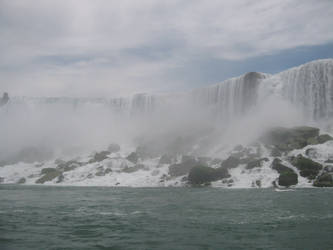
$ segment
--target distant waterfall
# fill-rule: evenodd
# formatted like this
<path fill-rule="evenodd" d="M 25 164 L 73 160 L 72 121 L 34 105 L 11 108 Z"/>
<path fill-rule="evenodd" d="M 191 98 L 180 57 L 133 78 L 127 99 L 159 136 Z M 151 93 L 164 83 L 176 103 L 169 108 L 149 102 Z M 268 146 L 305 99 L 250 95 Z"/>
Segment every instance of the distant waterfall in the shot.
<path fill-rule="evenodd" d="M 147 93 L 136 94 L 130 97 L 105 99 L 101 98 L 33 98 L 17 97 L 12 99 L 8 106 L 15 106 L 16 110 L 20 105 L 30 107 L 49 109 L 56 107 L 65 107 L 69 110 L 76 110 L 85 109 L 89 106 L 96 110 L 98 107 L 118 113 L 123 113 L 133 116 L 148 115 L 152 113 L 164 113 L 160 110 L 166 110 L 174 112 L 180 112 L 182 106 L 191 107 L 194 111 L 199 110 L 211 114 L 212 118 L 219 118 L 225 121 L 232 121 L 235 117 L 245 115 L 250 109 L 254 109 L 256 105 L 265 105 L 265 98 L 275 96 L 287 101 L 292 105 L 303 111 L 304 117 L 308 120 L 315 120 L 333 118 L 333 58 L 311 62 L 274 75 L 253 72 L 237 77 L 226 80 L 218 84 L 182 93 L 164 94 L 145 94 Z"/>
<path fill-rule="evenodd" d="M 317 121 L 319 120 L 333 118 L 333 59 L 326 59 L 312 62 L 293 68 L 275 75 L 263 81 L 261 90 L 263 91 L 260 95 L 273 95 L 278 96 L 288 101 L 293 105 L 301 110 L 305 119 L 310 120 Z"/>
<path fill-rule="evenodd" d="M 218 116 L 219 118 L 230 119 L 236 116 L 244 114 L 252 107 L 256 104 L 257 100 L 257 95 L 259 83 L 263 80 L 270 75 L 255 72 L 251 72 L 246 74 L 239 77 L 229 79 L 223 82 L 213 86 L 205 88 L 194 90 L 192 95 L 194 103 L 205 106 L 212 111 L 214 115 Z"/>

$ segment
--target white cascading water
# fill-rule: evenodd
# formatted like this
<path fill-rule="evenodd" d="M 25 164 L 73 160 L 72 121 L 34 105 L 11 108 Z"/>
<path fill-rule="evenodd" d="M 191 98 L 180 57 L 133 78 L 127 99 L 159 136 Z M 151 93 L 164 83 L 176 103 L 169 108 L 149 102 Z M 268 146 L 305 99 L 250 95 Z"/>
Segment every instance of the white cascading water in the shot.
<path fill-rule="evenodd" d="M 196 89 L 186 93 L 163 95 L 145 94 L 147 93 L 136 94 L 131 97 L 125 98 L 97 99 L 81 98 L 39 98 L 17 97 L 12 98 L 7 109 L 10 109 L 10 106 L 19 104 L 37 108 L 37 106 L 63 105 L 69 108 L 78 109 L 82 106 L 93 105 L 98 105 L 107 107 L 112 111 L 117 111 L 130 114 L 150 113 L 157 111 L 165 105 L 169 107 L 171 102 L 179 102 L 180 99 L 186 100 L 188 104 L 194 107 L 198 105 L 205 108 L 214 115 L 226 120 L 232 120 L 233 117 L 245 114 L 247 110 L 256 105 L 264 105 L 263 101 L 270 96 L 275 96 L 288 101 L 297 108 L 301 108 L 306 118 L 315 120 L 331 118 L 333 115 L 333 59 L 324 59 L 305 64 L 274 75 L 252 72 L 246 74 L 239 77 L 232 78 L 212 86 Z"/>
<path fill-rule="evenodd" d="M 137 94 L 127 98 L 94 99 L 86 98 L 43 98 L 13 97 L 8 104 L 0 109 L 0 161 L 4 150 L 11 150 L 18 146 L 26 146 L 30 143 L 45 147 L 53 143 L 59 148 L 72 144 L 75 146 L 90 145 L 90 149 L 101 150 L 104 146 L 113 141 L 121 143 L 127 143 L 141 133 L 158 135 L 163 134 L 157 141 L 168 141 L 170 135 L 176 134 L 183 135 L 190 131 L 195 135 L 202 127 L 204 131 L 210 130 L 212 125 L 229 134 L 228 127 L 233 129 L 233 133 L 243 138 L 240 128 L 244 129 L 243 133 L 249 134 L 254 133 L 254 127 L 262 132 L 265 121 L 277 119 L 278 115 L 285 120 L 295 119 L 294 124 L 318 124 L 322 122 L 328 124 L 333 118 L 333 59 L 326 59 L 308 63 L 274 75 L 253 72 L 227 80 L 215 85 L 181 93 L 161 94 Z M 263 169 L 268 172 L 256 172 L 239 169 L 234 171 L 237 176 L 234 181 L 237 186 L 244 187 L 261 177 L 264 186 L 269 186 L 277 174 L 268 164 Z M 150 179 L 144 173 L 139 171 L 142 176 L 129 179 L 127 173 L 107 178 L 104 183 L 100 178 L 93 181 L 87 179 L 80 184 L 102 184 L 113 185 L 119 182 L 121 177 L 124 185 L 159 185 L 159 178 Z M 225 157 L 222 143 L 226 142 L 226 137 L 220 137 L 214 134 L 217 145 L 219 157 Z M 155 170 L 156 161 L 144 163 L 152 166 L 152 176 Z M 73 173 L 71 184 L 75 184 L 80 178 Z M 80 170 L 94 171 L 95 167 L 90 165 Z M 123 156 L 132 152 L 132 148 L 122 152 Z M 167 168 L 158 170 L 162 174 L 167 174 Z M 103 145 L 98 149 L 98 143 Z M 290 110 L 297 110 L 293 114 Z"/>

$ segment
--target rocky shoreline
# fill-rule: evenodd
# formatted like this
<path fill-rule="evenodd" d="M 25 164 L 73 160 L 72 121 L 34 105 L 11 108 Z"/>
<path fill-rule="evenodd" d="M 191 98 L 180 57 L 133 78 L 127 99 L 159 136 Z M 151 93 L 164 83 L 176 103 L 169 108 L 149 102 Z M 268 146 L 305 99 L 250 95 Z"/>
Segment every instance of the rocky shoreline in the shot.
<path fill-rule="evenodd" d="M 131 186 L 131 180 L 139 187 L 142 180 L 142 186 L 205 186 L 238 187 L 241 177 L 245 179 L 247 174 L 251 180 L 247 185 L 254 188 L 269 187 L 299 187 L 300 180 L 308 186 L 319 187 L 333 187 L 333 153 L 325 152 L 333 149 L 333 138 L 327 134 L 321 134 L 318 128 L 302 126 L 289 128 L 279 127 L 270 129 L 254 143 L 247 145 L 237 145 L 227 152 L 228 157 L 221 159 L 217 157 L 211 157 L 171 152 L 165 153 L 155 152 L 146 145 L 139 145 L 134 152 L 123 152 L 120 145 L 113 143 L 106 150 L 68 160 L 57 159 L 52 161 L 46 160 L 51 154 L 47 150 L 27 149 L 18 153 L 16 163 L 14 158 L 2 162 L 0 169 L 0 183 L 33 184 L 75 185 L 90 185 L 90 180 L 94 180 L 91 184 L 97 184 L 100 179 L 102 185 L 121 186 Z M 20 173 L 19 168 L 20 163 L 25 170 Z"/>

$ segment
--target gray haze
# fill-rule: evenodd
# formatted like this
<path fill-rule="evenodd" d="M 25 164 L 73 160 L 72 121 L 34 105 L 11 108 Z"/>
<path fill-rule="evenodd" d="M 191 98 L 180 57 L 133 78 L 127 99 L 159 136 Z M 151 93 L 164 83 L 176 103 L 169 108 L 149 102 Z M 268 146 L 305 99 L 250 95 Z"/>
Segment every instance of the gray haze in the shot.
<path fill-rule="evenodd" d="M 234 62 L 241 62 L 246 59 L 277 54 L 282 50 L 333 43 L 332 17 L 333 13 L 333 1 L 316 0 L 294 1 L 290 0 L 252 1 L 247 0 L 229 1 L 195 1 L 173 0 L 165 1 L 143 0 L 127 0 L 119 1 L 97 0 L 93 1 L 83 0 L 36 0 L 30 1 L 8 0 L 0 0 L 0 91 L 6 91 L 16 96 L 122 96 L 138 92 L 158 92 L 191 89 L 196 82 L 191 76 L 208 70 L 216 60 L 225 65 Z M 200 80 L 208 84 L 210 78 Z"/>

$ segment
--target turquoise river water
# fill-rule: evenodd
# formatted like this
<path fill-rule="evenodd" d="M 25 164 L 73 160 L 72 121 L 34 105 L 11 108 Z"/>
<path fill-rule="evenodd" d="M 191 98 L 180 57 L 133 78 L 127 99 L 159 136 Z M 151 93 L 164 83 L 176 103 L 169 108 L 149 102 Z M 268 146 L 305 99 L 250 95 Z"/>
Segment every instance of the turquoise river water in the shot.
<path fill-rule="evenodd" d="M 30 250 L 63 249 L 165 249 L 169 250 L 204 249 L 303 249 L 328 250 L 333 248 L 333 189 L 326 188 L 308 189 L 298 189 L 286 192 L 278 192 L 273 189 L 228 189 L 206 188 L 122 188 L 100 187 L 66 187 L 11 185 L 0 185 L 0 249 Z"/>

